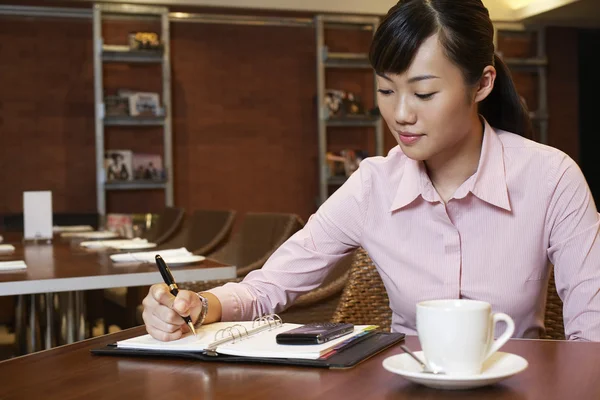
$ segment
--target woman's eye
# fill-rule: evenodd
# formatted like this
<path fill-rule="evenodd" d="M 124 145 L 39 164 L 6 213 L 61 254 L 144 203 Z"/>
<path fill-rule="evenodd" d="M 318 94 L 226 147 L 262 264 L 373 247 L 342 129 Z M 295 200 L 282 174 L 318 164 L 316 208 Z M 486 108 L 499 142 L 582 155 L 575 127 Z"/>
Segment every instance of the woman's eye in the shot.
<path fill-rule="evenodd" d="M 388 95 L 392 94 L 392 90 L 378 89 L 378 92 L 382 94 L 383 95 Z"/>
<path fill-rule="evenodd" d="M 437 92 L 435 92 L 431 93 L 423 94 L 415 93 L 415 96 L 422 100 L 428 100 L 432 98 Z"/>

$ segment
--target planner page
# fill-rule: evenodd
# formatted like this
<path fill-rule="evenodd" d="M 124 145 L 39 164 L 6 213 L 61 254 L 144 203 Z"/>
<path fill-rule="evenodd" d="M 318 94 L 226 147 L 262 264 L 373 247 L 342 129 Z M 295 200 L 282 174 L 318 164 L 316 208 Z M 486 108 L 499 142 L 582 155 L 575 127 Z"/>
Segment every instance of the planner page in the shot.
<path fill-rule="evenodd" d="M 308 345 L 304 344 L 300 345 L 287 345 L 277 344 L 276 339 L 276 335 L 300 326 L 296 324 L 287 324 L 287 323 L 274 329 L 264 331 L 256 334 L 248 338 L 231 343 L 223 344 L 217 348 L 217 353 L 230 355 L 263 358 L 275 358 L 308 359 L 315 360 L 328 353 L 338 345 L 355 337 L 360 335 L 366 330 L 373 327 L 367 325 L 355 326 L 353 332 L 322 344 Z"/>
<path fill-rule="evenodd" d="M 190 332 L 186 334 L 181 338 L 174 341 L 164 342 L 153 338 L 148 334 L 132 338 L 117 342 L 117 347 L 125 349 L 141 349 L 154 350 L 177 351 L 202 351 L 210 344 L 221 337 L 220 335 L 216 337 L 217 332 L 231 327 L 231 334 L 235 332 L 236 336 L 243 334 L 244 329 L 240 328 L 232 328 L 234 325 L 240 325 L 249 331 L 252 329 L 253 321 L 247 322 L 221 322 L 204 325 L 198 328 L 195 336 Z M 226 334 L 228 332 L 221 332 Z"/>

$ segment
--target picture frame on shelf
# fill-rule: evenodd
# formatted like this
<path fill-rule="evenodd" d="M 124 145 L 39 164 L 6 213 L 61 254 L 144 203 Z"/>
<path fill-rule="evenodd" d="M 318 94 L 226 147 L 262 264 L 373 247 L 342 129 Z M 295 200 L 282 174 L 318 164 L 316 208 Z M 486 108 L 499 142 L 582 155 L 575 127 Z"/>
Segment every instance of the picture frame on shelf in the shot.
<path fill-rule="evenodd" d="M 104 160 L 106 181 L 109 182 L 114 181 L 129 181 L 133 180 L 132 160 L 133 154 L 131 150 L 106 150 Z"/>
<path fill-rule="evenodd" d="M 162 157 L 157 154 L 152 154 L 134 153 L 132 161 L 133 174 L 135 180 L 141 180 L 164 181 L 166 176 L 163 166 Z"/>
<path fill-rule="evenodd" d="M 135 92 L 129 95 L 129 112 L 132 117 L 155 116 L 163 116 L 164 112 L 160 105 L 160 97 L 158 93 L 144 92 Z"/>
<path fill-rule="evenodd" d="M 110 95 L 104 97 L 105 115 L 108 117 L 124 117 L 129 116 L 129 98 L 117 95 Z"/>

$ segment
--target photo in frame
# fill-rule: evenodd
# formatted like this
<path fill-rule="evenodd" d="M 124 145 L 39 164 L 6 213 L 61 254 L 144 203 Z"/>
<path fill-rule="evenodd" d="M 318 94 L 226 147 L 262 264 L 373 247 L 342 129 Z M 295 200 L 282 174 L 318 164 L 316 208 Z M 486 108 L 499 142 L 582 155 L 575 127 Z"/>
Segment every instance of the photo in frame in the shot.
<path fill-rule="evenodd" d="M 104 163 L 105 165 L 106 181 L 122 181 L 133 180 L 132 165 L 132 150 L 107 150 L 105 153 Z"/>

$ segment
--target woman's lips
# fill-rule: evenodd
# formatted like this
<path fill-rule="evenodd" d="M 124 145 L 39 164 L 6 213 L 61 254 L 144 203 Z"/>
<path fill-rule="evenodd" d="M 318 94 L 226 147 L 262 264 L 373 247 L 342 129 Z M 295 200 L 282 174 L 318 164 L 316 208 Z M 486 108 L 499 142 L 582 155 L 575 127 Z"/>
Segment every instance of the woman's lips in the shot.
<path fill-rule="evenodd" d="M 402 143 L 406 145 L 410 145 L 415 143 L 419 141 L 424 135 L 420 134 L 415 134 L 407 132 L 398 132 L 399 139 Z"/>

